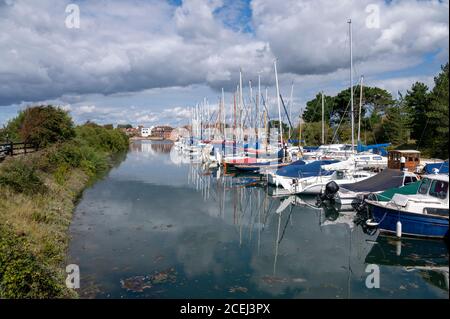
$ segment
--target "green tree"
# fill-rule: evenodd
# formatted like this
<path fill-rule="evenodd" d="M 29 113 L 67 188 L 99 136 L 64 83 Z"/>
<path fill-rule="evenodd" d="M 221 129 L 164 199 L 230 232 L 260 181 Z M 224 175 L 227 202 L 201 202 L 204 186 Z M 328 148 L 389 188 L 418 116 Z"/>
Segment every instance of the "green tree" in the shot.
<path fill-rule="evenodd" d="M 448 63 L 441 67 L 441 72 L 434 79 L 435 85 L 431 93 L 431 99 L 428 112 L 427 113 L 428 124 L 425 133 L 426 146 L 431 148 L 431 155 L 434 156 L 447 159 L 448 155 L 449 129 L 449 66 Z"/>
<path fill-rule="evenodd" d="M 419 141 L 422 138 L 427 120 L 426 115 L 429 108 L 430 100 L 430 95 L 428 91 L 428 87 L 424 83 L 416 82 L 412 86 L 405 96 L 405 105 L 409 118 L 408 117 L 409 122 L 408 125 L 411 130 L 411 138 Z"/>
<path fill-rule="evenodd" d="M 322 121 L 318 122 L 313 122 L 305 123 L 302 127 L 302 139 L 304 139 L 306 145 L 322 145 Z M 325 127 L 325 143 L 330 143 L 332 138 L 332 130 L 326 122 Z M 296 133 L 298 137 L 298 130 Z"/>
<path fill-rule="evenodd" d="M 382 143 L 389 142 L 396 145 L 404 144 L 407 140 L 406 136 L 407 132 L 404 121 L 404 118 L 402 114 L 402 109 L 401 105 L 396 105 L 391 107 L 390 107 L 385 110 L 385 115 L 382 121 L 381 125 L 378 125 L 375 133 L 377 141 Z"/>
<path fill-rule="evenodd" d="M 321 122 L 322 118 L 322 94 L 318 93 L 315 98 L 311 100 L 306 103 L 306 108 L 302 116 L 303 120 L 306 122 Z M 333 97 L 324 95 L 324 116 L 325 122 L 330 123 L 331 114 L 333 107 Z"/>
<path fill-rule="evenodd" d="M 73 138 L 75 135 L 74 125 L 68 113 L 60 108 L 49 105 L 41 106 L 30 107 L 21 112 L 18 118 L 19 134 L 22 140 L 43 147 L 47 146 L 53 143 L 65 141 Z"/>

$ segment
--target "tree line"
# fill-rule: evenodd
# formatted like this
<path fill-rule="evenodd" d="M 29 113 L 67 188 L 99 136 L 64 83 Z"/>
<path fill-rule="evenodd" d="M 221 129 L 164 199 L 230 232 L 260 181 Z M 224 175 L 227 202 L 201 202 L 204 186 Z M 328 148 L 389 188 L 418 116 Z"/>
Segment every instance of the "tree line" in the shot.
<path fill-rule="evenodd" d="M 354 86 L 355 139 L 360 115 L 361 117 L 361 142 L 365 144 L 373 144 L 390 142 L 395 148 L 412 148 L 420 150 L 426 156 L 448 159 L 449 121 L 449 85 L 448 78 L 449 68 L 448 63 L 441 67 L 441 71 L 434 79 L 434 87 L 430 88 L 422 82 L 415 82 L 404 96 L 399 92 L 395 99 L 388 91 L 378 87 L 363 86 L 362 94 L 361 115 L 359 113 L 361 85 Z M 324 101 L 325 137 L 326 143 L 347 143 L 351 141 L 350 100 L 350 87 L 333 96 L 324 95 Z M 307 145 L 321 145 L 322 136 L 322 93 L 318 93 L 314 98 L 306 103 L 306 108 L 302 116 L 302 137 Z M 298 125 L 293 134 L 298 137 L 299 129 Z"/>

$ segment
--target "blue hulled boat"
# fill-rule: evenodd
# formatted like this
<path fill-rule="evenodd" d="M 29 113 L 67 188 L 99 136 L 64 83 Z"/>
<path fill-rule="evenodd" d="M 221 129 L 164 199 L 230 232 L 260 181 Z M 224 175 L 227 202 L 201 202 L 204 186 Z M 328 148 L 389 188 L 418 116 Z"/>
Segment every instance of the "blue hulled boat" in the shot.
<path fill-rule="evenodd" d="M 426 175 L 422 180 L 416 194 L 410 195 L 400 194 L 396 194 L 388 201 L 366 200 L 372 217 L 366 224 L 377 227 L 383 232 L 395 233 L 398 237 L 403 235 L 410 236 L 438 238 L 448 238 L 449 214 L 449 195 L 448 197 L 449 175 L 435 174 L 433 175 Z"/>

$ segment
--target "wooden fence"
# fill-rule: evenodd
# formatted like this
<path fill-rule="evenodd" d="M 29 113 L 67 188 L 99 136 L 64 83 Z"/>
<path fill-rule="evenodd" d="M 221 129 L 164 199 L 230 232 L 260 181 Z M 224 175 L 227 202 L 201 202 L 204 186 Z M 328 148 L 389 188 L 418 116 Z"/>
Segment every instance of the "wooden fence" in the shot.
<path fill-rule="evenodd" d="M 7 143 L 0 143 L 0 158 L 3 156 L 13 156 L 22 154 L 26 154 L 36 152 L 39 148 L 35 145 L 30 143 L 22 142 L 11 142 Z"/>

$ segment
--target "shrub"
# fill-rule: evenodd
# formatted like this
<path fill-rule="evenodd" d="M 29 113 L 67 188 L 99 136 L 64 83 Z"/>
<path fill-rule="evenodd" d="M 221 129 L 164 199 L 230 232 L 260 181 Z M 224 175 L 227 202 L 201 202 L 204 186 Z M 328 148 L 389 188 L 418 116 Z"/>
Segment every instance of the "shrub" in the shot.
<path fill-rule="evenodd" d="M 44 106 L 38 106 L 30 107 L 20 112 L 18 116 L 9 122 L 5 129 L 5 133 L 9 135 L 10 139 L 15 140 L 21 139 L 26 142 L 34 144 L 40 147 L 45 147 L 53 143 L 65 141 L 72 139 L 75 135 L 74 126 L 72 120 L 65 110 L 49 105 Z"/>
<path fill-rule="evenodd" d="M 15 160 L 5 163 L 0 171 L 0 185 L 6 186 L 11 188 L 15 191 L 20 193 L 33 194 L 42 193 L 46 191 L 46 187 L 37 173 L 33 165 L 28 164 L 21 160 Z"/>
<path fill-rule="evenodd" d="M 55 298 L 64 295 L 64 288 L 58 275 L 49 270 L 42 261 L 38 260 L 31 252 L 26 250 L 26 245 L 25 240 L 0 225 L 0 298 Z"/>
<path fill-rule="evenodd" d="M 92 123 L 90 123 L 77 127 L 76 130 L 77 139 L 98 150 L 115 153 L 118 152 L 123 152 L 127 150 L 129 145 L 128 141 L 128 137 L 124 133 L 117 129 L 107 129 Z"/>

